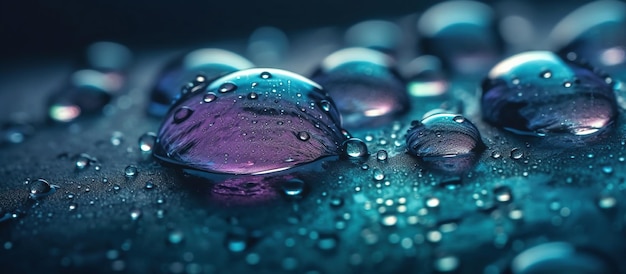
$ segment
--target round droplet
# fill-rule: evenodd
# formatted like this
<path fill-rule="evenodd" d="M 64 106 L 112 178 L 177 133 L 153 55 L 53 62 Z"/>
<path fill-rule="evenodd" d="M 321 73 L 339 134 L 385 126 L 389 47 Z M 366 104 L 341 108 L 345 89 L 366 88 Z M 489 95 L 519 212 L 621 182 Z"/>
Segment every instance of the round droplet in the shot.
<path fill-rule="evenodd" d="M 364 157 L 368 155 L 368 150 L 367 146 L 361 139 L 357 138 L 351 138 L 343 142 L 342 147 L 343 155 L 347 156 L 349 158 L 360 158 Z"/>
<path fill-rule="evenodd" d="M 181 91 L 181 87 L 197 78 L 200 73 L 204 78 L 202 82 L 207 83 L 223 75 L 243 69 L 254 67 L 252 63 L 239 55 L 229 51 L 213 48 L 202 48 L 184 54 L 170 61 L 161 71 L 152 90 L 148 111 L 151 115 L 162 116 L 166 114 L 172 103 Z"/>
<path fill-rule="evenodd" d="M 151 181 L 147 181 L 145 184 L 144 188 L 150 190 L 148 189 L 153 189 L 155 187 L 154 183 L 150 180 Z"/>
<path fill-rule="evenodd" d="M 470 121 L 464 118 L 460 121 L 459 115 L 451 114 L 435 114 L 424 119 L 420 122 L 414 122 L 413 126 L 407 133 L 406 142 L 410 153 L 419 158 L 422 163 L 436 170 L 454 173 L 462 173 L 468 171 L 474 164 L 478 156 L 485 148 L 478 130 Z"/>
<path fill-rule="evenodd" d="M 139 219 L 142 215 L 142 211 L 140 209 L 134 208 L 136 209 L 131 209 L 130 214 L 131 220 L 135 221 Z"/>
<path fill-rule="evenodd" d="M 524 155 L 523 151 L 519 148 L 513 148 L 510 153 L 510 158 L 514 160 L 518 160 L 522 158 Z"/>
<path fill-rule="evenodd" d="M 405 82 L 396 71 L 394 62 L 390 57 L 378 51 L 362 48 L 349 48 L 335 52 L 324 59 L 320 67 L 313 75 L 312 79 L 323 86 L 334 100 L 341 114 L 346 129 L 356 129 L 366 127 L 374 127 L 391 122 L 397 116 L 409 110 L 409 102 Z"/>
<path fill-rule="evenodd" d="M 329 233 L 325 233 L 320 235 L 319 236 L 316 243 L 317 248 L 323 251 L 328 251 L 335 250 L 337 247 L 339 243 L 339 238 L 337 235 Z"/>
<path fill-rule="evenodd" d="M 303 181 L 299 179 L 295 178 L 285 181 L 282 185 L 282 189 L 285 195 L 289 196 L 290 197 L 294 197 L 301 196 L 304 190 L 305 185 L 304 181 Z"/>
<path fill-rule="evenodd" d="M 373 177 L 375 181 L 382 181 L 385 177 L 385 176 L 384 172 L 380 169 L 373 169 Z"/>
<path fill-rule="evenodd" d="M 449 69 L 462 74 L 472 74 L 481 73 L 494 63 L 502 51 L 502 43 L 495 30 L 496 19 L 494 10 L 489 6 L 478 1 L 445 1 L 431 7 L 422 14 L 417 24 L 418 33 L 422 39 L 420 45 L 423 53 L 439 57 Z"/>
<path fill-rule="evenodd" d="M 489 123 L 502 127 L 515 133 L 540 137 L 548 137 L 557 144 L 568 144 L 584 141 L 584 136 L 594 136 L 608 128 L 614 121 L 618 113 L 615 96 L 611 85 L 607 84 L 604 79 L 587 66 L 563 59 L 550 52 L 536 51 L 518 54 L 502 61 L 493 68 L 483 82 L 481 105 L 483 117 Z M 564 87 L 562 82 L 576 80 L 572 87 Z M 520 85 L 510 84 L 513 78 L 519 78 Z M 549 77 L 545 77 L 549 70 Z"/>
<path fill-rule="evenodd" d="M 183 232 L 180 230 L 176 229 L 171 231 L 170 232 L 168 235 L 168 243 L 176 245 L 182 243 L 185 238 L 185 236 Z"/>
<path fill-rule="evenodd" d="M 156 141 L 156 134 L 153 132 L 148 132 L 143 134 L 142 135 L 138 140 L 138 143 L 140 151 L 145 152 L 152 152 L 153 149 Z"/>
<path fill-rule="evenodd" d="M 439 272 L 443 273 L 452 272 L 458 269 L 459 265 L 460 265 L 460 261 L 458 257 L 449 255 L 450 256 L 443 256 L 439 258 L 436 259 L 434 263 L 435 269 Z"/>
<path fill-rule="evenodd" d="M 42 179 L 38 179 L 37 181 L 33 182 L 30 184 L 30 188 L 29 195 L 31 199 L 37 200 L 50 195 L 54 193 L 56 190 L 56 186 L 53 186 L 49 184 L 46 180 Z"/>
<path fill-rule="evenodd" d="M 309 133 L 305 131 L 300 131 L 302 132 L 298 132 L 297 136 L 299 140 L 303 141 L 307 141 L 311 138 L 310 137 Z"/>
<path fill-rule="evenodd" d="M 602 209 L 610 209 L 614 208 L 617 204 L 617 200 L 614 196 L 610 195 L 601 195 L 597 200 L 597 205 Z"/>
<path fill-rule="evenodd" d="M 553 48 L 561 54 L 577 58 L 581 58 L 589 61 L 594 65 L 602 67 L 608 71 L 614 73 L 622 72 L 626 66 L 626 38 L 623 34 L 623 31 L 626 27 L 626 3 L 619 1 L 594 1 L 580 7 L 572 12 L 561 20 L 555 27 L 549 37 Z"/>
<path fill-rule="evenodd" d="M 234 83 L 230 83 L 226 82 L 228 83 L 223 83 L 223 84 L 219 86 L 218 91 L 221 93 L 231 92 L 236 90 L 237 89 L 237 85 L 233 84 Z"/>
<path fill-rule="evenodd" d="M 299 75 L 284 70 L 259 68 L 239 71 L 217 79 L 206 87 L 206 91 L 217 93 L 225 83 L 231 83 L 237 86 L 236 90 L 220 94 L 220 99 L 208 104 L 202 104 L 198 96 L 202 97 L 206 92 L 181 97 L 161 125 L 153 154 L 160 160 L 179 166 L 186 170 L 203 172 L 207 175 L 219 173 L 236 174 L 262 174 L 284 170 L 328 156 L 339 155 L 342 143 L 346 138 L 342 133 L 338 111 L 324 111 L 320 108 L 307 108 L 305 113 L 301 111 L 302 106 L 315 106 L 324 100 L 332 102 L 319 85 Z M 240 100 L 253 91 L 264 93 L 255 100 Z M 272 77 L 259 82 L 260 75 L 265 72 L 270 73 Z M 306 142 L 302 140 L 305 131 L 310 137 Z M 250 83 L 257 83 L 254 88 Z"/>
<path fill-rule="evenodd" d="M 137 175 L 138 171 L 137 167 L 133 165 L 129 165 L 124 169 L 124 173 L 126 177 L 133 177 Z"/>
<path fill-rule="evenodd" d="M 268 79 L 272 77 L 271 73 L 270 73 L 266 71 L 265 71 L 261 73 L 260 76 L 263 79 Z"/>
<path fill-rule="evenodd" d="M 88 154 L 84 153 L 80 153 L 75 159 L 75 166 L 77 170 L 83 170 L 87 168 L 89 166 L 93 164 L 97 163 L 97 159 Z"/>
<path fill-rule="evenodd" d="M 512 190 L 507 186 L 502 185 L 500 186 L 496 186 L 493 190 L 493 191 L 496 201 L 503 203 L 507 203 L 512 202 L 513 198 Z"/>
<path fill-rule="evenodd" d="M 217 96 L 213 93 L 208 93 L 203 96 L 203 102 L 208 103 L 215 101 L 217 98 Z"/>
<path fill-rule="evenodd" d="M 388 157 L 388 154 L 386 150 L 379 150 L 376 155 L 378 161 L 386 161 Z"/>

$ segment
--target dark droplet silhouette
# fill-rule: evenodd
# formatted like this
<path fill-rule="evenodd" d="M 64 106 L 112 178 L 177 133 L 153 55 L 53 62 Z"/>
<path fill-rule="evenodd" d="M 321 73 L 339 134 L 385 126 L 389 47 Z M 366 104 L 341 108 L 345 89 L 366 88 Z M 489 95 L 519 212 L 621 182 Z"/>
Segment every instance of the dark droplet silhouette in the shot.
<path fill-rule="evenodd" d="M 263 69 L 259 68 L 239 71 L 217 79 L 205 88 L 188 93 L 181 97 L 171 109 L 160 128 L 154 154 L 159 159 L 187 170 L 194 170 L 209 175 L 218 173 L 227 174 L 266 174 L 289 169 L 328 156 L 339 155 L 342 143 L 346 138 L 342 133 L 339 115 L 330 97 L 314 82 L 291 72 L 275 69 Z M 220 92 L 226 83 L 235 87 L 224 93 Z M 216 97 L 208 104 L 204 98 L 206 94 L 212 94 Z M 319 105 L 330 104 L 329 112 Z M 247 97 L 253 91 L 256 95 L 253 100 Z"/>
<path fill-rule="evenodd" d="M 334 99 L 342 115 L 344 126 L 348 129 L 353 129 L 365 127 L 375 127 L 392 121 L 396 116 L 405 113 L 409 108 L 409 101 L 405 83 L 395 69 L 394 61 L 388 55 L 374 50 L 363 48 L 348 48 L 336 52 L 325 58 L 320 67 L 314 74 L 312 79 L 323 86 Z"/>
<path fill-rule="evenodd" d="M 562 136 L 559 140 L 568 144 L 575 142 L 582 137 L 597 135 L 612 124 L 618 114 L 616 102 L 611 78 L 597 73 L 589 67 L 560 57 L 550 52 L 536 51 L 518 54 L 502 61 L 491 70 L 482 85 L 481 107 L 483 118 L 488 122 L 519 134 L 538 136 Z"/>
<path fill-rule="evenodd" d="M 428 167 L 433 169 L 450 173 L 462 173 L 468 171 L 475 163 L 479 155 L 485 148 L 479 132 L 475 126 L 463 116 L 455 114 L 436 114 L 425 118 L 419 122 L 415 121 L 412 128 L 407 133 L 406 141 L 408 148 L 410 154 L 417 156 L 420 161 Z"/>

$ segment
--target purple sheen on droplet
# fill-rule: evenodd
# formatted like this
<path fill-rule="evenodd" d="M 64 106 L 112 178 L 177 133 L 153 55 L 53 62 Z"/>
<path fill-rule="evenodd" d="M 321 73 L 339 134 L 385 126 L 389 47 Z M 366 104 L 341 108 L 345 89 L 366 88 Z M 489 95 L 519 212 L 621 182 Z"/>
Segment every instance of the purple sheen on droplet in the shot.
<path fill-rule="evenodd" d="M 417 24 L 417 31 L 420 39 L 420 47 L 423 54 L 435 55 L 443 61 L 446 68 L 454 72 L 462 74 L 473 74 L 482 73 L 495 63 L 502 50 L 502 40 L 497 34 L 495 25 L 496 21 L 494 10 L 489 6 L 478 1 L 446 1 L 432 6 L 422 14 Z"/>
<path fill-rule="evenodd" d="M 555 27 L 549 36 L 553 49 L 557 51 L 564 56 L 568 54 L 575 54 L 579 58 L 585 59 L 595 66 L 600 66 L 609 72 L 614 73 L 622 72 L 626 66 L 626 35 L 623 34 L 626 27 L 626 3 L 619 1 L 596 1 L 584 5 L 575 10 L 561 20 Z"/>
<path fill-rule="evenodd" d="M 203 48 L 189 52 L 170 61 L 161 71 L 156 79 L 155 85 L 152 90 L 148 111 L 151 115 L 158 116 L 164 116 L 175 99 L 180 93 L 182 87 L 191 82 L 199 75 L 205 77 L 204 82 L 208 82 L 223 75 L 243 69 L 250 68 L 254 66 L 250 61 L 235 53 L 221 49 L 211 48 Z"/>
<path fill-rule="evenodd" d="M 297 166 L 312 162 L 320 158 L 340 154 L 340 144 L 347 138 L 342 134 L 339 115 L 332 100 L 319 85 L 299 75 L 284 70 L 256 68 L 235 72 L 215 80 L 205 89 L 189 93 L 181 97 L 170 110 L 160 128 L 154 154 L 160 160 L 186 169 L 215 174 L 268 174 L 290 169 Z M 220 94 L 219 89 L 226 83 L 231 83 L 238 88 Z M 215 94 L 216 98 L 209 102 L 205 102 L 204 97 L 207 93 Z M 319 105 L 324 101 L 331 106 L 327 112 Z M 247 97 L 252 91 L 258 95 L 254 100 Z M 305 140 L 301 138 L 305 133 L 310 137 Z M 272 77 L 261 77 L 269 73 Z"/>
<path fill-rule="evenodd" d="M 612 125 L 618 113 L 616 100 L 613 90 L 612 80 L 608 76 L 599 74 L 589 66 L 561 58 L 553 53 L 542 51 L 536 51 L 517 54 L 500 62 L 491 70 L 482 85 L 481 109 L 483 117 L 487 122 L 519 134 L 541 137 L 549 137 L 562 140 L 554 143 L 570 144 L 577 143 L 583 137 L 588 140 L 594 139 L 588 137 L 600 134 Z"/>
<path fill-rule="evenodd" d="M 480 154 L 486 147 L 481 138 L 479 131 L 471 122 L 461 115 L 455 114 L 444 113 L 442 114 L 435 114 L 424 119 L 419 122 L 414 122 L 413 127 L 407 132 L 406 141 L 409 153 L 417 157 L 424 164 L 428 167 L 440 171 L 451 173 L 462 173 L 467 171 L 472 168 L 477 159 Z"/>
<path fill-rule="evenodd" d="M 319 69 L 313 74 L 312 79 L 323 86 L 334 100 L 341 114 L 344 126 L 348 129 L 356 129 L 366 127 L 376 127 L 390 122 L 409 109 L 409 101 L 404 80 L 395 69 L 393 59 L 382 52 L 364 48 L 349 48 L 335 52 L 324 59 Z"/>

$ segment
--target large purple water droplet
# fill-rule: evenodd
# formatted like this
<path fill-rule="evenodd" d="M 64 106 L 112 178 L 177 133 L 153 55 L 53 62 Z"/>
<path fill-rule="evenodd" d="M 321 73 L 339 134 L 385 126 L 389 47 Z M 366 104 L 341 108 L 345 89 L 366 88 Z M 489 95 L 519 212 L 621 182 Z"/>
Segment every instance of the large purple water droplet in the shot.
<path fill-rule="evenodd" d="M 189 52 L 180 57 L 173 60 L 162 70 L 157 78 L 156 84 L 152 91 L 148 112 L 153 115 L 158 116 L 162 116 L 166 114 L 173 101 L 180 92 L 182 87 L 189 82 L 194 80 L 198 74 L 204 76 L 203 82 L 207 82 L 223 75 L 243 69 L 250 68 L 254 66 L 250 61 L 232 52 L 220 49 L 210 48 L 204 48 Z"/>
<path fill-rule="evenodd" d="M 485 148 L 479 132 L 475 126 L 463 116 L 456 114 L 436 114 L 425 118 L 419 122 L 414 122 L 413 127 L 407 132 L 406 141 L 409 152 L 419 158 L 423 164 L 433 169 L 450 173 L 462 173 L 468 171 L 476 161 L 478 156 Z"/>
<path fill-rule="evenodd" d="M 537 51 L 518 54 L 502 61 L 491 70 L 482 85 L 481 109 L 484 119 L 490 123 L 520 134 L 536 136 L 559 136 L 564 138 L 555 138 L 570 143 L 582 136 L 590 136 L 602 131 L 612 124 L 618 113 L 611 79 L 597 74 L 589 67 L 559 57 L 551 52 Z"/>
<path fill-rule="evenodd" d="M 481 73 L 495 63 L 502 50 L 501 40 L 496 34 L 494 11 L 488 5 L 475 1 L 447 1 L 434 5 L 423 13 L 417 25 L 418 33 L 422 38 L 420 42 L 423 53 L 437 56 L 443 60 L 445 65 L 454 71 L 463 74 L 472 74 Z"/>
<path fill-rule="evenodd" d="M 334 99 L 341 113 L 345 127 L 351 129 L 366 127 L 374 127 L 391 121 L 396 116 L 405 112 L 409 109 L 409 101 L 404 82 L 394 68 L 393 60 L 383 53 L 365 48 L 350 48 L 335 52 L 324 59 L 321 66 L 314 75 L 312 79 L 323 86 Z"/>
<path fill-rule="evenodd" d="M 291 72 L 275 69 L 262 69 L 258 68 L 239 71 L 222 77 L 214 81 L 205 89 L 187 93 L 178 100 L 168 113 L 159 131 L 154 155 L 165 162 L 177 165 L 189 170 L 195 170 L 209 174 L 216 173 L 239 174 L 264 174 L 289 169 L 296 166 L 312 162 L 323 157 L 339 154 L 341 144 L 346 138 L 341 131 L 339 114 L 330 97 L 314 82 Z M 204 95 L 211 94 L 215 97 L 207 102 Z M 226 85 L 230 87 L 228 92 L 220 92 Z M 326 104 L 331 107 L 328 111 L 320 106 Z M 252 93 L 257 95 L 252 99 L 248 96 Z"/>
<path fill-rule="evenodd" d="M 563 55 L 570 53 L 578 55 L 579 58 L 583 58 L 595 65 L 604 67 L 608 72 L 617 72 L 626 68 L 626 35 L 624 35 L 624 29 L 626 29 L 626 3 L 618 1 L 597 1 L 585 5 L 574 11 L 560 21 L 555 27 L 550 36 L 554 49 L 559 51 Z"/>

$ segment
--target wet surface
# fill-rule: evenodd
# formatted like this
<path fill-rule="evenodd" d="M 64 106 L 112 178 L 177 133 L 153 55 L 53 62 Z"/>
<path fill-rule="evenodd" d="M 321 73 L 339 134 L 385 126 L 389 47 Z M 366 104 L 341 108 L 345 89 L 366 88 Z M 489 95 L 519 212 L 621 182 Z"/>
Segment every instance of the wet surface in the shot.
<path fill-rule="evenodd" d="M 84 63 L 77 67 L 60 60 L 18 70 L 0 80 L 0 223 L 0 261 L 5 273 L 364 273 L 545 273 L 575 270 L 584 273 L 624 273 L 626 249 L 626 121 L 621 106 L 623 89 L 619 84 L 626 75 L 620 62 L 610 67 L 610 84 L 605 78 L 585 96 L 568 96 L 541 101 L 543 110 L 523 112 L 529 121 L 550 115 L 587 121 L 592 117 L 610 120 L 610 126 L 593 138 L 569 145 L 546 142 L 555 132 L 571 134 L 578 124 L 568 123 L 545 127 L 531 127 L 501 115 L 485 113 L 483 82 L 498 63 L 522 50 L 504 54 L 488 47 L 494 62 L 472 59 L 433 61 L 441 52 L 422 52 L 416 44 L 407 47 L 392 34 L 387 41 L 361 39 L 359 27 L 281 34 L 274 29 L 259 29 L 253 37 L 215 43 L 208 46 L 233 51 L 257 63 L 310 76 L 326 56 L 344 47 L 365 46 L 381 49 L 397 59 L 399 72 L 406 80 L 410 108 L 390 121 L 371 127 L 356 127 L 345 132 L 318 97 L 288 92 L 263 99 L 270 86 L 250 97 L 252 82 L 247 89 L 209 82 L 201 94 L 180 95 L 194 104 L 190 113 L 177 103 L 165 120 L 147 114 L 151 94 L 162 68 L 180 49 L 145 50 L 133 49 L 133 61 L 127 68 L 111 70 L 115 66 Z M 235 108 L 219 112 L 233 115 L 233 126 L 253 125 L 238 108 L 245 103 L 278 110 L 301 105 L 311 115 L 303 129 L 289 127 L 284 137 L 278 127 L 252 126 L 250 130 L 260 130 L 264 138 L 279 137 L 276 143 L 243 138 L 241 144 L 232 145 L 233 152 L 244 148 L 239 157 L 271 162 L 296 150 L 268 149 L 273 144 L 301 149 L 303 144 L 327 138 L 333 153 L 315 154 L 296 167 L 252 177 L 239 165 L 236 172 L 209 176 L 197 167 L 179 169 L 193 163 L 206 163 L 215 158 L 230 167 L 223 154 L 200 151 L 187 161 L 167 164 L 151 155 L 163 140 L 162 125 L 181 125 L 210 110 L 199 110 L 226 98 Z M 107 93 L 110 101 L 95 100 L 98 105 L 88 116 L 82 112 L 68 121 L 51 121 L 46 102 L 68 83 L 70 74 L 85 69 L 117 74 L 118 78 L 87 77 L 102 87 L 124 78 L 118 91 Z M 435 67 L 436 78 L 420 78 L 419 83 L 435 83 L 438 90 L 421 92 L 410 87 L 417 66 Z M 240 126 L 230 133 L 226 124 L 218 131 L 200 131 L 190 139 L 231 147 L 214 136 L 241 136 Z M 548 98 L 566 89 L 557 68 L 546 79 L 544 67 L 532 74 L 531 83 L 558 82 L 558 88 L 545 91 Z M 416 37 L 419 15 L 389 19 L 405 33 L 405 38 Z M 490 63 L 489 67 L 469 66 L 477 71 L 455 72 L 454 66 L 469 60 Z M 284 77 L 269 70 L 255 71 L 258 83 Z M 421 146 L 407 146 L 407 137 L 417 134 L 421 125 L 428 139 L 410 138 Z M 422 158 L 434 156 L 444 159 L 443 169 Z M 568 12 L 554 13 L 547 22 L 557 23 Z M 29 82 L 35 72 L 42 76 L 36 90 Z M 473 161 L 445 162 L 470 153 Z M 595 70 L 580 77 L 583 84 L 595 77 Z M 275 37 L 276 46 L 261 43 L 265 36 Z M 603 70 L 604 66 L 581 54 L 596 69 Z M 536 32 L 533 37 L 540 41 L 551 34 Z M 260 116 L 273 124 L 278 115 Z M 613 47 L 624 48 L 623 40 L 615 39 Z M 502 13 L 502 5 L 493 5 L 495 14 Z M 434 113 L 446 119 L 427 120 Z M 445 167 L 463 167 L 458 173 Z M 547 45 L 540 50 L 561 50 Z M 193 76 L 187 82 L 203 83 Z M 521 16 L 516 22 L 533 21 Z M 586 53 L 588 49 L 596 44 L 584 43 Z M 254 56 L 253 52 L 266 51 L 265 55 Z M 233 78 L 229 83 L 249 82 Z M 269 150 L 251 154 L 251 149 Z M 596 39 L 585 34 L 579 39 Z M 427 53 L 429 57 L 412 62 Z"/>

